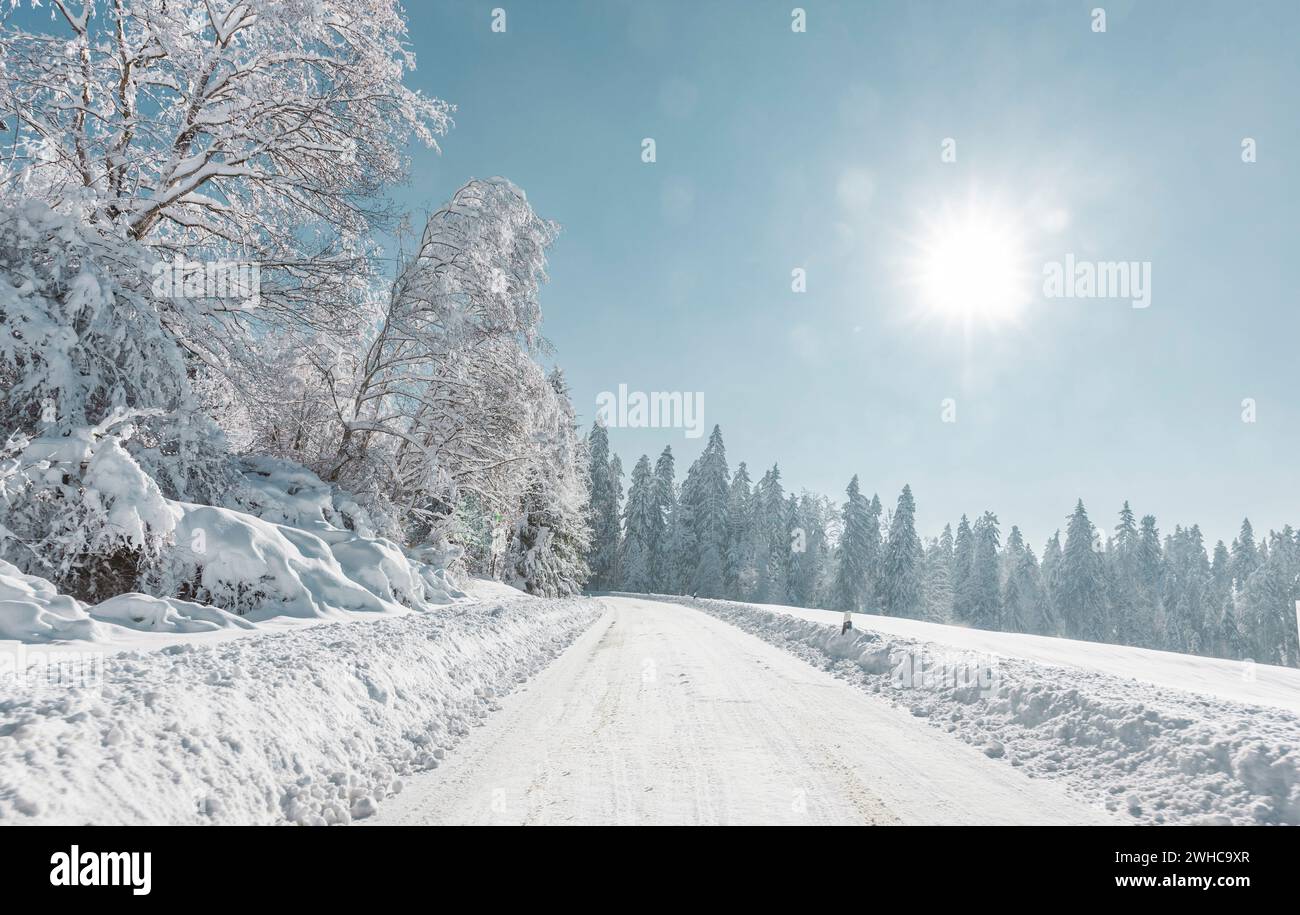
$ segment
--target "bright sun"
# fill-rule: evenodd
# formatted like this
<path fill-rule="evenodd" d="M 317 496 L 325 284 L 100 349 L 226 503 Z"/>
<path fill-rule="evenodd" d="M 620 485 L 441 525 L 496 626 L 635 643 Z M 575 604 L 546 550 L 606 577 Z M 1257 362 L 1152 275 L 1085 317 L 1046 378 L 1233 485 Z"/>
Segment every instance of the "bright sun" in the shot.
<path fill-rule="evenodd" d="M 910 284 L 916 287 L 922 306 L 927 310 L 968 324 L 977 321 L 997 323 L 1013 319 L 1027 301 L 1029 280 L 1025 262 L 1027 257 L 1023 236 L 1017 220 L 994 207 L 971 202 L 964 210 L 945 210 L 939 218 L 929 222 L 923 235 L 916 244 L 916 253 L 910 265 Z"/>

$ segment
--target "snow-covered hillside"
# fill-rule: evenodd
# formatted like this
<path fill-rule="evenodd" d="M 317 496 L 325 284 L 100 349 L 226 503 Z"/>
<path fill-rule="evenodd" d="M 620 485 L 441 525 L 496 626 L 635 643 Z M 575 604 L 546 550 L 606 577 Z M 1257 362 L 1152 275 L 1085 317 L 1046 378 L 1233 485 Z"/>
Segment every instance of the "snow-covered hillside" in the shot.
<path fill-rule="evenodd" d="M 378 801 L 401 790 L 404 777 L 434 767 L 496 704 L 496 698 L 529 678 L 597 618 L 598 606 L 585 599 L 542 600 L 518 596 L 359 622 L 327 623 L 291 631 L 115 654 L 102 668 L 102 682 L 48 689 L 0 688 L 0 824 L 338 824 L 369 815 Z"/>
<path fill-rule="evenodd" d="M 1225 668 L 1205 659 L 1059 639 L 1036 638 L 860 615 L 852 632 L 840 635 L 841 614 L 710 600 L 660 597 L 703 610 L 787 650 L 975 746 L 1034 777 L 1062 780 L 1075 794 L 1138 823 L 1300 824 L 1300 715 L 1295 710 L 1296 670 L 1255 666 L 1253 675 L 1239 662 L 1217 662 L 1235 666 L 1244 680 L 1234 688 Z"/>

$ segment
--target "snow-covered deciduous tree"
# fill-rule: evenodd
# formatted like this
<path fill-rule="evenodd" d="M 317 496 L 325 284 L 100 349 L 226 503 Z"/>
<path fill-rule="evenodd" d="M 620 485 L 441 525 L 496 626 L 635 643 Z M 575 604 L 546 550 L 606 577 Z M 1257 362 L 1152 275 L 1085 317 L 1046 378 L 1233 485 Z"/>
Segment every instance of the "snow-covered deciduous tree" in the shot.
<path fill-rule="evenodd" d="M 308 356 L 308 371 L 314 373 L 307 392 L 318 404 L 310 411 L 319 421 L 297 441 L 301 448 L 278 454 L 305 463 L 328 481 L 355 493 L 387 535 L 417 541 L 441 536 L 458 501 L 471 495 L 486 512 L 507 513 L 520 504 L 530 461 L 536 456 L 539 430 L 551 432 L 555 396 L 534 357 L 541 347 L 538 290 L 545 277 L 545 252 L 557 229 L 535 215 L 520 189 L 502 179 L 468 181 L 427 223 L 419 248 L 398 276 L 373 336 L 358 351 Z M 285 426 L 270 407 L 259 424 L 255 443 L 274 454 L 275 432 Z"/>
<path fill-rule="evenodd" d="M 5 197 L 31 196 L 81 218 L 99 232 L 148 244 L 164 260 L 255 262 L 261 272 L 257 309 L 201 293 L 167 297 L 164 323 L 191 353 L 201 353 L 211 369 L 232 373 L 270 328 L 353 332 L 370 318 L 359 309 L 373 278 L 374 232 L 390 215 L 380 192 L 406 176 L 408 143 L 434 144 L 450 125 L 451 106 L 402 84 L 416 62 L 404 45 L 405 21 L 396 0 L 51 0 L 50 31 L 36 33 L 0 23 L 0 107 L 13 132 L 0 149 L 0 187 Z"/>
<path fill-rule="evenodd" d="M 231 477 L 224 439 L 215 424 L 204 416 L 187 377 L 185 356 L 162 325 L 158 301 L 147 283 L 148 253 L 134 243 L 105 237 L 82 226 L 75 218 L 54 213 L 37 200 L 0 209 L 0 410 L 0 429 L 33 437 L 59 436 L 104 423 L 112 414 L 133 411 L 135 433 L 128 439 L 130 451 L 170 497 L 204 501 L 230 485 Z"/>
<path fill-rule="evenodd" d="M 100 599 L 141 587 L 175 521 L 163 505 L 164 497 L 203 500 L 215 498 L 233 485 L 233 472 L 221 433 L 200 411 L 187 378 L 183 354 L 162 326 L 156 301 L 140 278 L 148 255 L 135 243 L 102 236 L 35 200 L 0 209 L 0 425 L 5 437 L 0 477 L 0 557 L 84 599 Z"/>
<path fill-rule="evenodd" d="M 134 435 L 133 411 L 115 409 L 101 423 L 69 429 L 64 434 L 32 440 L 15 432 L 0 447 L 0 557 L 30 574 L 49 579 L 63 592 L 91 602 L 142 588 L 146 579 L 156 572 L 162 548 L 177 523 L 160 488 L 123 446 Z"/>
<path fill-rule="evenodd" d="M 559 368 L 546 377 L 547 396 L 540 400 L 534 423 L 536 451 L 525 467 L 526 480 L 521 510 L 505 554 L 508 574 L 530 594 L 552 597 L 578 593 L 590 575 L 585 559 L 590 546 L 588 456 L 571 405 L 567 384 Z"/>

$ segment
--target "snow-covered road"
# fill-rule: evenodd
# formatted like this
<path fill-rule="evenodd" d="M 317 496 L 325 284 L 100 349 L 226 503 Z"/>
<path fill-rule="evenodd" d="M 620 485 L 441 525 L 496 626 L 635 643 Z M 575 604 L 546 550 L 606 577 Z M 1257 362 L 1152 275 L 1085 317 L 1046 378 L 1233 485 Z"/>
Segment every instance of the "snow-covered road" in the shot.
<path fill-rule="evenodd" d="M 689 607 L 648 600 L 603 597 L 607 612 L 558 659 L 462 743 L 439 769 L 412 777 L 402 793 L 381 803 L 372 824 L 1079 824 L 1115 822 L 1106 811 L 1067 797 L 1061 785 L 1035 779 L 735 627 Z"/>

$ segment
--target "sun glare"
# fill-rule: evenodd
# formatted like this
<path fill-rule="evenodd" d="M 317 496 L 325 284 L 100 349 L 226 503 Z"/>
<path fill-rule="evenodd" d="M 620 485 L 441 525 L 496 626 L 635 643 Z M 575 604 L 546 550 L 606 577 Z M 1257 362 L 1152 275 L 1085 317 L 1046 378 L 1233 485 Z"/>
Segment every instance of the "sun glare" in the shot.
<path fill-rule="evenodd" d="M 1030 279 L 1025 263 L 1027 256 L 1019 221 L 993 206 L 971 203 L 964 210 L 945 210 L 940 217 L 929 221 L 919 241 L 910 268 L 910 284 L 916 288 L 918 303 L 924 310 L 967 323 L 979 322 L 996 323 L 1013 319 L 1027 302 Z"/>

